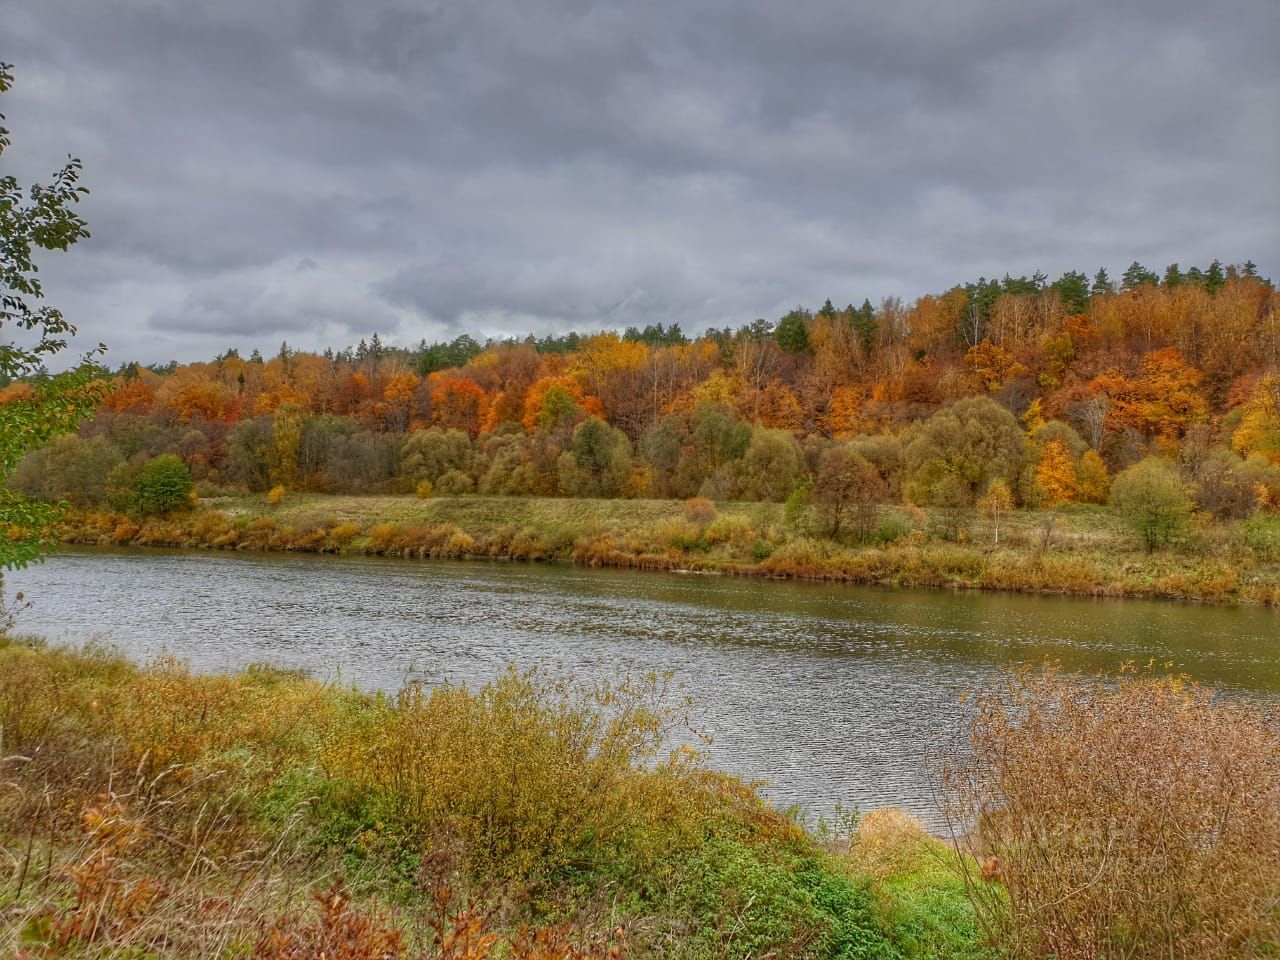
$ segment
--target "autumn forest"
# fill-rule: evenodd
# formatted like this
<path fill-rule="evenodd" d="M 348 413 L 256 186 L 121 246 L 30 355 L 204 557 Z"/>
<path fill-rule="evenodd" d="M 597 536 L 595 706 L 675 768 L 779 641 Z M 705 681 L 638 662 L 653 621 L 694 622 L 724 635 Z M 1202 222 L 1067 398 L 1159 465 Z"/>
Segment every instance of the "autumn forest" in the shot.
<path fill-rule="evenodd" d="M 1199 484 L 1199 508 L 1238 518 L 1280 500 L 1280 321 L 1275 288 L 1249 265 L 1225 268 L 1216 261 L 1205 270 L 1168 267 L 1162 278 L 1134 263 L 1114 285 L 1101 270 L 1091 283 L 1082 273 L 979 281 L 909 303 L 794 309 L 779 320 L 685 337 L 679 326 L 479 344 L 470 337 L 408 349 L 384 346 L 377 335 L 341 352 L 296 353 L 284 345 L 271 359 L 228 352 L 208 362 L 120 368 L 97 414 L 79 432 L 30 457 L 14 477 L 21 490 L 82 505 L 110 501 L 127 506 L 130 479 L 151 457 L 178 455 L 202 490 L 271 488 L 350 493 L 393 492 L 782 501 L 820 470 L 824 452 L 843 446 L 876 473 L 871 495 L 884 502 L 976 501 L 999 478 L 1022 506 L 1107 501 L 1109 479 L 1150 455 L 1177 462 L 1188 483 Z M 954 445 L 924 428 L 938 411 L 968 398 L 982 436 Z"/>
<path fill-rule="evenodd" d="M 73 542 L 523 559 L 893 583 L 1273 603 L 1280 594 L 1280 392 L 1277 293 L 1250 263 L 1224 267 L 1216 260 L 1205 269 L 1150 271 L 1135 263 L 1113 284 L 1104 272 L 975 282 L 914 301 L 795 309 L 778 319 L 686 336 L 678 325 L 480 344 L 470 336 L 409 349 L 387 346 L 377 335 L 339 352 L 225 353 L 209 362 L 145 367 L 129 363 L 95 386 L 102 396 L 95 416 L 27 456 L 12 474 L 11 488 L 30 497 L 72 505 L 59 536 Z M 13 383 L 5 395 L 20 399 L 30 384 Z"/>

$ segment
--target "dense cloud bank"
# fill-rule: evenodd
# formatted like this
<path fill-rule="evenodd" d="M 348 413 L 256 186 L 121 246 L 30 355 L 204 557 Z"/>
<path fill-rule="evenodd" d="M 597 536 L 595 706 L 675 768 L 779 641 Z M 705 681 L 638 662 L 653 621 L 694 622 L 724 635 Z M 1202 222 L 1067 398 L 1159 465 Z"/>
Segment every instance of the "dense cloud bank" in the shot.
<path fill-rule="evenodd" d="M 1266 276 L 1280 267 L 1280 144 L 1276 6 L 1269 0 L 1232 0 L 1215 6 L 1174 1 L 854 5 L 830 2 L 594 3 L 582 0 L 464 3 L 21 0 L 5 9 L 5 59 L 15 62 L 19 84 L 4 105 L 16 142 L 10 159 L 24 180 L 50 172 L 69 150 L 85 159 L 92 240 L 44 268 L 49 290 L 92 342 L 107 340 L 114 359 L 192 359 L 228 347 L 347 344 L 377 329 L 392 343 L 449 337 L 463 330 L 488 335 L 680 322 L 687 331 L 779 315 L 794 304 L 917 295 L 986 273 L 1121 269 L 1135 257 L 1151 266 L 1253 256 Z"/>

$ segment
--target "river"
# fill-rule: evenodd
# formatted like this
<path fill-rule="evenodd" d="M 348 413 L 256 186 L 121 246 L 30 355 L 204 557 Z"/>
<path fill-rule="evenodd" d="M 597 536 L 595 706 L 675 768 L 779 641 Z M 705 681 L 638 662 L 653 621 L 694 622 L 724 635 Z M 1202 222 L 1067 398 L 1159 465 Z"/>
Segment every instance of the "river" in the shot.
<path fill-rule="evenodd" d="M 406 680 L 478 684 L 510 664 L 594 677 L 667 668 L 697 703 L 694 722 L 710 736 L 714 765 L 760 781 L 780 804 L 797 804 L 810 816 L 830 814 L 837 804 L 864 809 L 895 804 L 936 822 L 922 759 L 958 728 L 963 691 L 986 684 L 1006 665 L 1056 659 L 1068 668 L 1107 673 L 1127 661 L 1156 661 L 1239 695 L 1280 696 L 1280 613 L 1269 609 L 969 592 L 904 590 L 521 564 L 146 550 L 66 549 L 40 566 L 8 575 L 8 591 L 24 590 L 29 605 L 18 614 L 18 631 L 69 642 L 104 641 L 141 660 L 172 652 L 202 670 L 229 669 L 256 662 L 303 669 L 315 677 L 394 691 Z"/>

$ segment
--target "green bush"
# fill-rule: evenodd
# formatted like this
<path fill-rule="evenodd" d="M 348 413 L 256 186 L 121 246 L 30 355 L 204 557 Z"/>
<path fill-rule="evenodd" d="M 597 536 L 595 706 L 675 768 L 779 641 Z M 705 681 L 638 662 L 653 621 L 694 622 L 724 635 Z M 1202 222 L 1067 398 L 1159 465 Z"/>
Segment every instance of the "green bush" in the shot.
<path fill-rule="evenodd" d="M 1186 534 L 1192 510 L 1192 502 L 1182 481 L 1175 468 L 1165 460 L 1149 457 L 1121 473 L 1113 483 L 1110 500 L 1111 505 L 1139 536 L 1148 552 L 1169 545 Z"/>
<path fill-rule="evenodd" d="M 470 476 L 458 470 L 454 469 L 448 471 L 439 477 L 435 485 L 434 493 L 446 496 L 460 496 L 472 493 L 474 489 L 474 483 Z"/>
<path fill-rule="evenodd" d="M 895 542 L 907 536 L 910 532 L 910 526 L 905 519 L 896 515 L 890 515 L 879 522 L 871 533 L 870 539 L 872 543 L 882 546 Z"/>
<path fill-rule="evenodd" d="M 169 454 L 154 458 L 143 465 L 133 482 L 134 506 L 144 514 L 157 515 L 164 514 L 189 505 L 194 487 L 191 472 L 179 456 Z"/>

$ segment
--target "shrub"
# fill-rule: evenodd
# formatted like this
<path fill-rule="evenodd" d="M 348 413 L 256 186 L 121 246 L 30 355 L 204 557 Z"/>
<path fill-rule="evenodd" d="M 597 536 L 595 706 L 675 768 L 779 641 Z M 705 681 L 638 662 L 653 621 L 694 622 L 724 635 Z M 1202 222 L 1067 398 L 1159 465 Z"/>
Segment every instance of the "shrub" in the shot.
<path fill-rule="evenodd" d="M 444 554 L 451 556 L 465 557 L 474 553 L 476 549 L 476 541 L 464 531 L 458 530 L 450 535 L 443 549 Z"/>
<path fill-rule="evenodd" d="M 184 462 L 175 455 L 163 455 L 147 462 L 141 469 L 134 480 L 134 501 L 138 509 L 145 514 L 161 515 L 189 505 L 194 486 L 190 471 Z"/>
<path fill-rule="evenodd" d="M 653 708 L 664 683 L 658 678 L 602 686 L 589 692 L 510 671 L 483 689 L 407 687 L 391 706 L 372 705 L 351 719 L 354 725 L 325 747 L 325 766 L 369 790 L 370 813 L 408 835 L 425 839 L 444 829 L 461 841 L 477 866 L 513 879 L 528 878 L 594 856 L 604 856 L 633 841 L 636 830 L 670 815 L 689 816 L 657 800 L 687 765 L 678 755 L 666 760 L 665 732 L 672 719 L 664 710 Z M 662 856 L 657 848 L 644 855 Z"/>
<path fill-rule="evenodd" d="M 1243 468 L 1245 463 L 1228 449 L 1220 447 L 1211 449 L 1195 463 L 1192 473 L 1195 499 L 1199 508 L 1219 519 L 1239 519 L 1249 516 L 1258 501 L 1256 486 Z"/>
<path fill-rule="evenodd" d="M 888 435 L 878 435 L 872 436 L 862 435 L 850 441 L 851 449 L 872 463 L 885 481 L 888 498 L 895 501 L 901 498 L 904 466 L 904 448 L 900 438 Z"/>
<path fill-rule="evenodd" d="M 261 960 L 308 960 L 314 958 L 347 960 L 408 960 L 403 933 L 389 924 L 386 918 L 375 911 L 366 913 L 350 909 L 350 896 L 336 886 L 314 896 L 320 916 L 310 922 L 299 916 L 281 917 L 263 933 L 253 951 L 253 956 Z"/>
<path fill-rule="evenodd" d="M 713 839 L 700 849 L 676 895 L 693 918 L 719 914 L 729 919 L 728 927 L 701 923 L 693 928 L 685 956 L 731 960 L 823 958 L 886 958 L 894 956 L 871 915 L 873 906 L 868 886 L 860 880 L 823 871 L 816 859 L 775 854 L 756 845 Z"/>
<path fill-rule="evenodd" d="M 802 960 L 899 957 L 881 928 L 882 897 L 746 784 L 706 769 L 699 754 L 668 740 L 683 714 L 659 676 L 586 688 L 510 673 L 480 689 L 411 687 L 400 698 L 362 694 L 265 667 L 230 675 L 198 674 L 168 660 L 140 669 L 103 650 L 38 649 L 0 641 L 0 715 L 7 753 L 22 753 L 22 763 L 6 763 L 0 801 L 0 847 L 18 851 L 0 930 L 0 952 L 7 956 L 347 958 L 582 960 L 653 957 Z M 895 929 L 926 945 L 918 912 L 894 914 Z M 920 949 L 900 956 L 971 958 L 970 951 Z M 34 822 L 40 827 L 26 884 L 22 862 Z"/>
<path fill-rule="evenodd" d="M 907 872 L 917 865 L 931 841 L 920 821 L 895 807 L 871 811 L 860 819 L 852 844 L 852 851 L 859 866 L 872 876 L 879 878 Z"/>
<path fill-rule="evenodd" d="M 895 514 L 886 517 L 879 522 L 872 532 L 870 538 L 872 543 L 882 546 L 893 543 L 909 535 L 911 531 L 909 523 L 901 517 Z"/>
<path fill-rule="evenodd" d="M 682 520 L 666 520 L 661 521 L 646 529 L 631 542 L 640 552 L 661 551 L 670 548 L 678 551 L 705 550 L 708 542 L 704 539 L 704 530 L 698 526 Z"/>
<path fill-rule="evenodd" d="M 972 502 L 969 491 L 964 482 L 953 476 L 945 476 L 934 484 L 931 490 L 931 501 L 935 507 L 930 517 L 930 534 L 938 538 L 951 541 L 961 542 L 967 539 L 969 524 L 972 518 Z"/>
<path fill-rule="evenodd" d="M 200 512 L 191 526 L 191 533 L 194 540 L 201 543 L 212 543 L 225 534 L 232 528 L 231 518 L 219 511 L 211 510 Z"/>
<path fill-rule="evenodd" d="M 112 469 L 107 476 L 104 488 L 104 495 L 108 505 L 118 511 L 130 511 L 136 508 L 136 481 L 144 461 L 140 457 L 135 460 L 122 462 Z"/>
<path fill-rule="evenodd" d="M 684 517 L 687 521 L 700 527 L 705 527 L 715 520 L 717 515 L 716 505 L 709 499 L 702 497 L 693 497 L 685 501 L 682 509 Z"/>
<path fill-rule="evenodd" d="M 1255 500 L 1260 507 L 1280 508 L 1280 464 L 1270 462 L 1256 453 L 1236 470 L 1246 480 L 1254 492 Z"/>
<path fill-rule="evenodd" d="M 1112 487 L 1110 502 L 1113 508 L 1138 534 L 1148 552 L 1168 545 L 1187 531 L 1193 504 L 1174 467 L 1162 459 L 1151 457 L 1139 462 L 1118 475 Z"/>
<path fill-rule="evenodd" d="M 739 548 L 748 548 L 756 538 L 756 530 L 748 517 L 736 514 L 717 516 L 705 529 L 704 535 L 708 544 L 727 544 Z"/>
<path fill-rule="evenodd" d="M 470 476 L 456 469 L 448 471 L 440 476 L 435 486 L 435 491 L 442 495 L 455 496 L 470 494 L 474 488 L 474 483 Z"/>
<path fill-rule="evenodd" d="M 369 549 L 376 553 L 382 553 L 390 548 L 399 535 L 401 529 L 397 524 L 389 523 L 379 523 L 371 528 L 369 536 Z"/>
<path fill-rule="evenodd" d="M 105 499 L 107 477 L 122 461 L 120 454 L 108 440 L 102 437 L 85 439 L 73 434 L 56 438 L 47 446 L 32 452 L 19 464 L 12 475 L 11 486 L 23 494 L 52 501 L 65 500 L 80 506 L 102 503 Z"/>
<path fill-rule="evenodd" d="M 275 485 L 267 493 L 265 497 L 267 504 L 274 506 L 279 505 L 283 500 L 286 494 L 286 488 L 282 485 Z"/>
<path fill-rule="evenodd" d="M 328 531 L 328 536 L 335 546 L 340 549 L 348 544 L 360 534 L 360 525 L 354 522 L 344 522 L 334 526 Z"/>
<path fill-rule="evenodd" d="M 428 480 L 423 479 L 415 486 L 415 494 L 418 499 L 425 500 L 429 499 L 432 495 L 433 491 L 432 483 Z"/>
<path fill-rule="evenodd" d="M 115 527 L 112 534 L 112 540 L 116 543 L 123 544 L 131 542 L 138 534 L 140 530 L 138 525 L 126 519 L 122 519 Z"/>
<path fill-rule="evenodd" d="M 807 476 L 801 478 L 784 503 L 784 522 L 787 527 L 798 528 L 809 509 L 812 490 L 812 479 Z"/>
<path fill-rule="evenodd" d="M 970 895 L 990 938 L 1011 957 L 1095 960 L 1099 957 L 1161 957 L 1184 960 L 1256 955 L 1280 933 L 1280 714 L 1273 708 L 1219 701 L 1208 691 L 1171 679 L 1125 674 L 1109 685 L 1049 670 L 1012 674 L 999 688 L 980 693 L 967 739 L 939 768 L 950 828 L 1001 887 L 993 890 L 970 876 Z"/>

